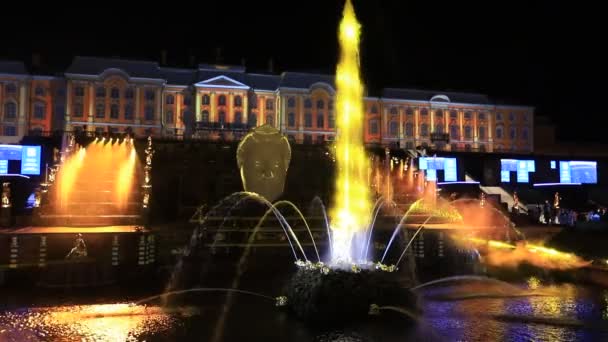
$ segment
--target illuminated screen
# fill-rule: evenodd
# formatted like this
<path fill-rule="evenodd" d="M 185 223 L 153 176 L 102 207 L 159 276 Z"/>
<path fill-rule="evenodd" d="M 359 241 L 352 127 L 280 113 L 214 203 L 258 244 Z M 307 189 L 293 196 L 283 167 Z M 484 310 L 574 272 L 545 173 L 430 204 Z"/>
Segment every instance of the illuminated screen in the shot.
<path fill-rule="evenodd" d="M 6 145 L 0 145 L 0 174 L 12 174 L 35 175 L 40 175 L 41 159 L 41 146 Z"/>
<path fill-rule="evenodd" d="M 516 178 L 518 183 L 529 183 L 529 172 L 535 172 L 535 161 L 533 160 L 502 159 L 501 160 L 501 182 L 510 182 L 510 172 L 516 172 Z"/>
<path fill-rule="evenodd" d="M 426 170 L 426 180 L 431 181 L 456 182 L 458 180 L 457 163 L 457 158 L 433 157 L 420 157 L 418 163 L 419 161 L 419 170 Z M 437 170 L 444 170 L 443 180 L 437 179 Z"/>
<path fill-rule="evenodd" d="M 594 161 L 559 161 L 560 179 L 560 183 L 572 183 L 593 184 L 597 184 L 597 163 Z"/>

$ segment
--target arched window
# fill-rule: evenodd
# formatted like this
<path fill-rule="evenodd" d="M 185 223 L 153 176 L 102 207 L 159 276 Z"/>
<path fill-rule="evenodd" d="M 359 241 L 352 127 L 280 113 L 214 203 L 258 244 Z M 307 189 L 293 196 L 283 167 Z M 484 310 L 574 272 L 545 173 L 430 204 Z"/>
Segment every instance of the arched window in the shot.
<path fill-rule="evenodd" d="M 125 90 L 125 98 L 128 99 L 132 99 L 134 96 L 134 92 L 132 88 L 129 88 Z"/>
<path fill-rule="evenodd" d="M 379 132 L 379 126 L 378 119 L 373 119 L 369 120 L 369 134 L 372 135 L 377 135 Z"/>
<path fill-rule="evenodd" d="M 237 111 L 234 115 L 234 123 L 241 125 L 243 120 L 242 113 L 243 112 Z"/>
<path fill-rule="evenodd" d="M 105 108 L 104 104 L 100 103 L 96 105 L 96 112 L 95 117 L 98 118 L 104 118 L 105 116 Z"/>
<path fill-rule="evenodd" d="M 96 97 L 105 97 L 106 95 L 106 91 L 104 87 L 97 87 L 96 90 Z"/>
<path fill-rule="evenodd" d="M 436 110 L 435 114 L 437 118 L 443 118 L 443 111 L 441 110 Z"/>
<path fill-rule="evenodd" d="M 424 122 L 421 126 L 421 130 L 420 135 L 423 136 L 428 136 L 428 125 L 425 123 Z"/>
<path fill-rule="evenodd" d="M 174 121 L 174 114 L 172 110 L 170 110 L 165 113 L 165 122 L 168 124 L 172 124 Z"/>
<path fill-rule="evenodd" d="M 273 110 L 274 106 L 273 99 L 267 99 L 266 102 L 266 109 L 269 110 Z"/>
<path fill-rule="evenodd" d="M 412 137 L 414 135 L 414 131 L 413 129 L 414 127 L 412 123 L 406 123 L 405 126 L 405 135 L 408 137 Z"/>
<path fill-rule="evenodd" d="M 218 98 L 218 105 L 222 106 L 226 105 L 226 96 L 224 95 L 220 95 Z"/>
<path fill-rule="evenodd" d="M 413 108 L 409 107 L 406 110 L 406 115 L 408 116 L 412 116 L 414 115 L 414 111 Z"/>
<path fill-rule="evenodd" d="M 374 114 L 378 114 L 378 108 L 375 104 L 373 105 L 372 105 L 371 109 L 371 113 Z"/>
<path fill-rule="evenodd" d="M 289 97 L 287 103 L 289 108 L 294 108 L 296 103 L 295 98 L 293 97 Z"/>
<path fill-rule="evenodd" d="M 324 126 L 324 113 L 320 112 L 317 115 L 317 128 L 323 128 Z"/>
<path fill-rule="evenodd" d="M 204 110 L 203 112 L 202 110 L 201 121 L 204 123 L 208 123 L 209 121 L 209 112 L 206 110 Z"/>
<path fill-rule="evenodd" d="M 294 127 L 295 125 L 295 114 L 292 112 L 291 111 L 288 115 L 288 126 L 290 127 Z"/>
<path fill-rule="evenodd" d="M 113 104 L 111 105 L 110 118 L 113 119 L 118 119 L 119 117 L 119 107 L 117 104 Z"/>
<path fill-rule="evenodd" d="M 420 113 L 422 116 L 427 116 L 428 114 L 428 110 L 425 108 L 423 108 Z"/>
<path fill-rule="evenodd" d="M 510 130 L 510 139 L 514 140 L 515 138 L 516 140 L 517 135 L 516 128 L 514 127 L 513 126 Z"/>
<path fill-rule="evenodd" d="M 304 107 L 307 108 L 312 108 L 312 102 L 310 98 L 306 98 L 308 99 L 305 99 L 304 103 Z"/>
<path fill-rule="evenodd" d="M 389 135 L 392 137 L 398 137 L 399 131 L 398 133 L 398 129 L 399 125 L 397 121 L 390 121 L 389 126 Z"/>
<path fill-rule="evenodd" d="M 10 83 L 5 86 L 5 92 L 8 94 L 15 94 L 16 92 L 16 88 L 15 84 L 11 83 Z"/>
<path fill-rule="evenodd" d="M 468 111 L 464 113 L 464 119 L 469 120 L 472 118 L 472 113 L 469 111 Z"/>
<path fill-rule="evenodd" d="M 305 127 L 308 128 L 312 127 L 312 114 L 310 112 L 306 112 L 304 116 L 305 121 L 304 124 Z"/>
<path fill-rule="evenodd" d="M 464 129 L 464 138 L 467 139 L 471 139 L 472 132 L 471 131 L 471 126 L 465 126 Z"/>
<path fill-rule="evenodd" d="M 456 125 L 451 125 L 450 128 L 450 139 L 454 139 L 459 140 L 459 127 Z"/>
<path fill-rule="evenodd" d="M 486 118 L 485 113 L 481 112 L 479 113 L 478 114 L 478 120 L 485 120 Z"/>
<path fill-rule="evenodd" d="M 133 108 L 132 104 L 128 103 L 129 104 L 125 104 L 124 109 L 124 118 L 127 120 L 132 120 L 133 118 Z"/>
<path fill-rule="evenodd" d="M 450 118 L 453 119 L 457 119 L 457 115 L 458 117 L 457 111 L 453 110 L 451 111 L 450 112 Z"/>
<path fill-rule="evenodd" d="M 486 128 L 484 126 L 480 126 L 479 128 L 478 126 L 478 138 L 481 140 L 485 140 L 486 138 Z"/>
<path fill-rule="evenodd" d="M 522 139 L 526 141 L 529 139 L 528 132 L 528 128 L 526 127 L 525 126 L 522 130 Z"/>
<path fill-rule="evenodd" d="M 444 125 L 440 123 L 435 125 L 435 133 L 443 133 L 444 131 Z"/>
<path fill-rule="evenodd" d="M 241 107 L 242 105 L 242 97 L 238 95 L 234 97 L 234 106 L 237 107 Z"/>
<path fill-rule="evenodd" d="M 46 107 L 45 103 L 41 102 L 36 102 L 34 105 L 34 118 L 40 120 L 45 118 L 46 111 Z"/>
<path fill-rule="evenodd" d="M 503 139 L 503 128 L 502 126 L 498 126 L 496 127 L 496 131 L 495 135 L 496 139 Z"/>
<path fill-rule="evenodd" d="M 173 95 L 167 95 L 166 98 L 166 104 L 171 105 L 173 105 L 175 100 Z"/>
<path fill-rule="evenodd" d="M 220 111 L 218 114 L 218 121 L 220 125 L 221 126 L 225 125 L 226 121 L 226 115 L 224 111 Z"/>
<path fill-rule="evenodd" d="M 118 88 L 114 87 L 112 88 L 111 89 L 111 98 L 114 99 L 118 99 L 120 97 L 120 93 Z"/>
<path fill-rule="evenodd" d="M 332 129 L 335 128 L 335 117 L 333 113 L 331 111 L 328 115 L 328 128 Z"/>
<path fill-rule="evenodd" d="M 44 96 L 44 88 L 40 87 L 42 86 L 37 86 L 35 89 L 35 96 Z"/>
<path fill-rule="evenodd" d="M 205 105 L 209 105 L 210 103 L 210 99 L 209 95 L 205 94 L 202 97 L 202 104 Z"/>
<path fill-rule="evenodd" d="M 398 113 L 398 108 L 396 107 L 391 107 L 390 110 L 390 114 L 393 115 L 397 115 Z"/>
<path fill-rule="evenodd" d="M 269 125 L 274 125 L 274 119 L 273 115 L 270 115 L 270 114 L 266 116 L 266 121 L 265 123 Z"/>
<path fill-rule="evenodd" d="M 17 115 L 17 107 L 15 103 L 13 102 L 8 102 L 5 104 L 4 113 L 4 120 L 12 120 L 16 119 Z"/>
<path fill-rule="evenodd" d="M 254 113 L 250 113 L 248 116 L 248 126 L 252 127 L 256 127 L 257 125 L 257 115 Z"/>
<path fill-rule="evenodd" d="M 322 100 L 318 100 L 317 103 L 317 109 L 324 109 L 325 105 L 324 101 Z"/>
<path fill-rule="evenodd" d="M 147 121 L 153 121 L 155 116 L 154 109 L 155 108 L 151 105 L 146 105 L 144 111 L 144 119 Z"/>

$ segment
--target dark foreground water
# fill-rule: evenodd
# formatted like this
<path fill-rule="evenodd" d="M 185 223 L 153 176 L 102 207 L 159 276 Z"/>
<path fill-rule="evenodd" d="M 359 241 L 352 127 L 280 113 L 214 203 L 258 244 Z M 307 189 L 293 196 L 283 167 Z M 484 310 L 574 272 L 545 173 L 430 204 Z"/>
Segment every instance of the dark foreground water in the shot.
<path fill-rule="evenodd" d="M 206 292 L 176 296 L 169 307 L 161 308 L 158 301 L 137 305 L 132 304 L 150 293 L 142 291 L 106 290 L 100 291 L 48 293 L 41 290 L 16 290 L 0 289 L 0 341 L 330 341 L 588 341 L 608 341 L 608 290 L 569 284 L 552 285 L 539 283 L 535 278 L 523 279 L 521 284 L 492 283 L 471 281 L 428 287 L 421 290 L 424 314 L 416 319 L 392 310 L 383 310 L 379 315 L 352 326 L 333 329 L 312 328 L 298 321 L 276 306 L 274 300 L 245 294 L 234 294 L 231 306 L 225 307 L 226 294 L 219 292 Z"/>

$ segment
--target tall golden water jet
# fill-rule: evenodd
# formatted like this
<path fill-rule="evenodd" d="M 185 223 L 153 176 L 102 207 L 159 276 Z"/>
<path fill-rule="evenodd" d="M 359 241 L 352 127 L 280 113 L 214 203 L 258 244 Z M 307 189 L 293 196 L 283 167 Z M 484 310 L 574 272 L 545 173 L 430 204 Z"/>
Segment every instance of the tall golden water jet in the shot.
<path fill-rule="evenodd" d="M 336 73 L 337 132 L 336 151 L 337 174 L 336 185 L 336 191 L 331 211 L 333 238 L 333 254 L 331 259 L 335 262 L 342 261 L 347 262 L 351 261 L 353 237 L 355 233 L 363 231 L 370 222 L 371 210 L 371 202 L 369 188 L 367 181 L 368 159 L 365 152 L 363 137 L 364 118 L 363 101 L 363 93 L 364 89 L 360 76 L 359 53 L 360 25 L 357 20 L 351 1 L 347 0 L 343 12 L 343 17 L 339 27 L 340 57 Z"/>

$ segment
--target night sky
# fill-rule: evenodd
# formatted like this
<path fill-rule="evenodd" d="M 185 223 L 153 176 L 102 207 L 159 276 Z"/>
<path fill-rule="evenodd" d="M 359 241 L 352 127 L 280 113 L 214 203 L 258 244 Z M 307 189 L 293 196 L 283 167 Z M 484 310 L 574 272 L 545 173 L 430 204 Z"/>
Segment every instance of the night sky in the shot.
<path fill-rule="evenodd" d="M 608 142 L 608 135 L 600 122 L 606 113 L 605 98 L 606 42 L 603 12 L 583 2 L 533 1 L 440 2 L 425 0 L 355 0 L 354 4 L 363 27 L 362 62 L 364 78 L 373 96 L 383 87 L 412 87 L 429 89 L 482 92 L 507 103 L 535 105 L 537 115 L 549 116 L 557 125 L 560 138 Z M 223 1 L 144 3 L 130 9 L 125 1 L 118 3 L 95 2 L 83 3 L 81 8 L 61 9 L 56 7 L 31 9 L 19 8 L 3 10 L 0 58 L 25 60 L 29 65 L 33 53 L 40 54 L 44 69 L 60 71 L 68 65 L 74 55 L 105 56 L 151 60 L 160 60 L 160 50 L 166 49 L 169 66 L 187 66 L 191 55 L 200 63 L 216 62 L 217 48 L 221 48 L 221 62 L 239 65 L 244 58 L 249 71 L 267 71 L 269 58 L 273 58 L 276 71 L 307 71 L 333 73 L 337 58 L 336 34 L 343 0 L 307 1 Z"/>

